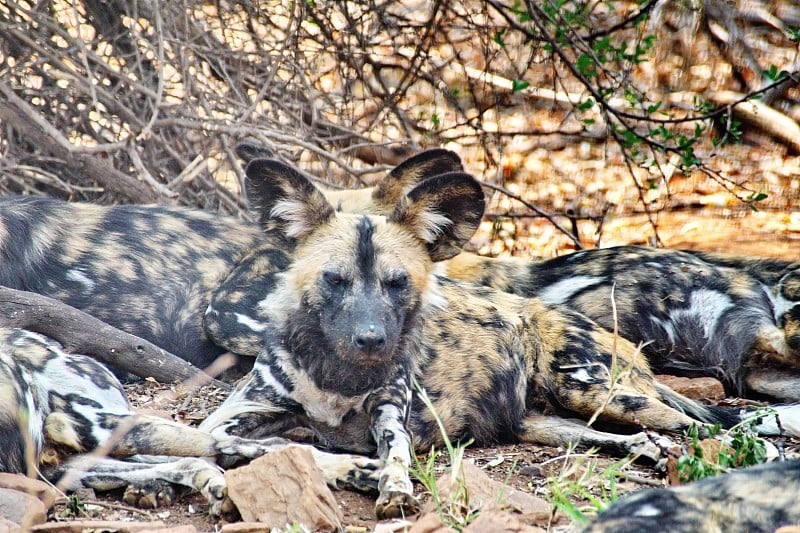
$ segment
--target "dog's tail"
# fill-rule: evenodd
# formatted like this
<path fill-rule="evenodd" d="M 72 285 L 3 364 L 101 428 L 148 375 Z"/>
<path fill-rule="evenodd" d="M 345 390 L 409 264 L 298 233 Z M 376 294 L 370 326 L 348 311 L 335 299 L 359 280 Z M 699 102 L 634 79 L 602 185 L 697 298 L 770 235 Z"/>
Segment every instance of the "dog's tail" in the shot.
<path fill-rule="evenodd" d="M 758 434 L 767 436 L 774 435 L 800 436 L 800 404 L 770 406 L 766 408 L 726 406 L 708 406 L 685 397 L 663 385 L 656 386 L 663 402 L 702 422 L 710 424 L 717 424 L 727 429 L 750 420 L 754 421 L 753 428 Z"/>

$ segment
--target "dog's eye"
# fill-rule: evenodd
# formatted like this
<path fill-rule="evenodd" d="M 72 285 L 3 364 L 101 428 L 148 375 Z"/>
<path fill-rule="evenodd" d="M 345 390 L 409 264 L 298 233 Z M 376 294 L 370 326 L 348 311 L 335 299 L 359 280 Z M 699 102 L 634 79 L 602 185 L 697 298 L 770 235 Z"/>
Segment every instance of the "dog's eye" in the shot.
<path fill-rule="evenodd" d="M 405 289 L 408 285 L 408 278 L 407 274 L 403 273 L 399 273 L 393 275 L 389 277 L 384 281 L 384 285 L 389 288 L 396 289 Z"/>
<path fill-rule="evenodd" d="M 336 286 L 340 285 L 344 283 L 344 279 L 341 273 L 328 271 L 328 272 L 323 273 L 323 277 L 324 281 L 330 285 Z"/>

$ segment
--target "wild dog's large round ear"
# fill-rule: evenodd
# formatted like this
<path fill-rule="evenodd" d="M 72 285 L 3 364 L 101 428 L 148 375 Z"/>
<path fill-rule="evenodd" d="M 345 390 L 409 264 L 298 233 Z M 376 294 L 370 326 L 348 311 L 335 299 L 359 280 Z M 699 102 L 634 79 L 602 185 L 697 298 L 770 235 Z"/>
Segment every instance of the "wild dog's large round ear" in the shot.
<path fill-rule="evenodd" d="M 423 181 L 404 196 L 396 206 L 389 220 L 404 225 L 425 244 L 433 261 L 442 261 L 457 255 L 478 228 L 485 209 L 485 199 L 480 184 L 469 174 L 455 172 L 438 175 Z"/>
<path fill-rule="evenodd" d="M 235 150 L 238 157 L 246 163 L 258 158 L 274 158 L 276 153 L 272 150 L 254 140 L 246 139 L 236 145 Z"/>
<path fill-rule="evenodd" d="M 334 214 L 334 210 L 319 189 L 296 169 L 289 165 L 272 159 L 255 159 L 246 166 L 245 188 L 250 208 L 257 214 L 260 225 L 267 230 L 277 230 L 286 237 L 293 239 L 302 239 L 318 226 L 328 221 Z"/>
<path fill-rule="evenodd" d="M 390 171 L 387 175 L 373 190 L 372 199 L 375 206 L 390 212 L 403 196 L 422 181 L 437 175 L 452 172 L 460 172 L 464 170 L 459 156 L 452 151 L 441 149 L 431 149 L 410 157 Z"/>

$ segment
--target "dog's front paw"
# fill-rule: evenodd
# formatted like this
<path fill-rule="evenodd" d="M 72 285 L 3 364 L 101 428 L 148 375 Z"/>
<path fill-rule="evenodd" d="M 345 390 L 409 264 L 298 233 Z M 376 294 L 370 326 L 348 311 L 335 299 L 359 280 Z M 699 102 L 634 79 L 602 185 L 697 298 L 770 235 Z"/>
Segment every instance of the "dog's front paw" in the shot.
<path fill-rule="evenodd" d="M 375 513 L 378 520 L 405 517 L 418 513 L 420 508 L 419 503 L 413 495 L 403 492 L 395 491 L 391 491 L 386 493 L 381 493 L 376 503 Z"/>
<path fill-rule="evenodd" d="M 153 480 L 143 484 L 131 484 L 127 486 L 123 495 L 123 501 L 128 505 L 135 507 L 147 509 L 152 509 L 169 506 L 176 500 L 176 492 L 174 486 L 166 481 L 158 480 Z"/>
<path fill-rule="evenodd" d="M 334 454 L 312 449 L 315 461 L 322 471 L 325 481 L 330 487 L 338 489 L 348 489 L 368 492 L 377 490 L 381 465 L 380 461 L 357 455 L 345 454 Z"/>

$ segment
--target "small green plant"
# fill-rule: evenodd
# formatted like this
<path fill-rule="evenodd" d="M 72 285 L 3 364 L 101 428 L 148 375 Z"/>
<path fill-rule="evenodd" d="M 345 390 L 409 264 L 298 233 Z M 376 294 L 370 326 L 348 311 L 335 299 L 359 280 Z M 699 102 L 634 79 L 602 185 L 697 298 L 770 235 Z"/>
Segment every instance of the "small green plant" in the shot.
<path fill-rule="evenodd" d="M 762 463 L 766 460 L 767 452 L 764 440 L 759 437 L 754 428 L 764 416 L 774 414 L 774 410 L 766 408 L 756 410 L 754 414 L 728 430 L 726 434 L 728 447 L 719 450 L 716 458 L 705 457 L 700 441 L 699 429 L 696 425 L 692 425 L 687 432 L 691 453 L 684 454 L 678 459 L 677 464 L 678 478 L 682 484 L 727 472 L 732 468 L 748 466 Z M 721 434 L 721 428 L 718 424 L 707 428 L 710 438 Z"/>
<path fill-rule="evenodd" d="M 630 465 L 633 459 L 627 458 L 618 461 L 599 471 L 596 448 L 582 454 L 573 454 L 571 448 L 567 451 L 561 471 L 548 479 L 549 501 L 557 509 L 563 512 L 577 525 L 586 525 L 591 518 L 619 498 L 617 480 L 625 477 L 624 469 Z M 582 504 L 576 503 L 578 499 L 588 503 Z"/>

